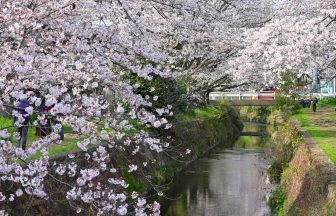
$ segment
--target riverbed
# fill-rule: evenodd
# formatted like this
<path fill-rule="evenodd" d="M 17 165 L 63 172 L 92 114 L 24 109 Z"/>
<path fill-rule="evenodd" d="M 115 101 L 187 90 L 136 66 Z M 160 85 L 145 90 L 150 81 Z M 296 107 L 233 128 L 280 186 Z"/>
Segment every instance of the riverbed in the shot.
<path fill-rule="evenodd" d="M 265 158 L 265 151 L 267 151 L 270 143 L 268 137 L 259 137 L 241 136 L 234 144 L 232 148 L 226 148 L 219 146 L 206 156 L 194 162 L 178 175 L 175 179 L 169 190 L 165 192 L 165 199 L 162 203 L 162 216 L 225 216 L 263 216 L 270 215 L 270 210 L 267 204 L 267 198 L 271 191 L 272 186 L 267 182 L 266 177 L 267 161 Z M 268 130 L 267 126 L 258 124 L 247 124 L 246 122 L 244 131 L 260 132 Z"/>

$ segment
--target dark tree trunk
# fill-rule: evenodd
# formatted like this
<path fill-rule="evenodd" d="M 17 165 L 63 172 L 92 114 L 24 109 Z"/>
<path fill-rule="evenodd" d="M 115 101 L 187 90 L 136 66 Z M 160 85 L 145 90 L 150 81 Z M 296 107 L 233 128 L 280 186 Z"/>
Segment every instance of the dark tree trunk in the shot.
<path fill-rule="evenodd" d="M 209 96 L 210 92 L 209 91 L 205 92 L 204 97 L 205 106 L 206 105 L 210 105 L 210 100 Z"/>

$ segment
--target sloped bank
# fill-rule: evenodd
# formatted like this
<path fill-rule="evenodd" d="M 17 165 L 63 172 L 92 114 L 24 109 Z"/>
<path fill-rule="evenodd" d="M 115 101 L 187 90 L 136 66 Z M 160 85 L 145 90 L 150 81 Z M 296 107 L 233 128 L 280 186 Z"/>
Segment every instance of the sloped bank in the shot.
<path fill-rule="evenodd" d="M 303 216 L 311 215 L 314 216 L 336 215 L 336 173 L 335 166 L 318 146 L 311 138 L 309 134 L 304 130 L 296 120 L 285 121 L 280 115 L 273 119 L 278 124 L 278 130 L 272 135 L 277 143 L 274 154 L 277 155 L 268 172 L 276 178 L 276 172 L 280 170 L 280 183 L 270 200 L 270 204 L 276 215 Z"/>
<path fill-rule="evenodd" d="M 174 136 L 176 140 L 176 144 L 181 143 L 185 148 L 189 148 L 192 154 L 189 159 L 195 160 L 200 156 L 207 152 L 214 147 L 220 144 L 230 147 L 237 138 L 239 134 L 243 127 L 243 125 L 239 118 L 239 113 L 233 108 L 224 106 L 226 107 L 221 107 L 217 115 L 207 118 L 203 118 L 186 121 L 177 122 L 174 131 Z"/>

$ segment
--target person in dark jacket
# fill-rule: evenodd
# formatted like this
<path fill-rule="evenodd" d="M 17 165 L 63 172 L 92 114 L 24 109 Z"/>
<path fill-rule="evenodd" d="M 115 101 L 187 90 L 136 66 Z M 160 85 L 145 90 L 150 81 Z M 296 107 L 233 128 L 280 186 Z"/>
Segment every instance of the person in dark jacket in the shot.
<path fill-rule="evenodd" d="M 39 110 L 40 114 L 45 114 L 46 121 L 45 124 L 42 124 L 42 122 L 38 120 L 37 122 L 38 124 L 38 128 L 37 126 L 36 131 L 35 135 L 38 136 L 45 136 L 50 135 L 51 131 L 51 115 L 49 114 L 50 108 L 51 107 L 46 106 L 45 102 L 45 98 L 43 98 L 41 103 L 39 107 Z"/>
<path fill-rule="evenodd" d="M 311 100 L 306 100 L 306 107 L 310 108 L 311 106 Z"/>
<path fill-rule="evenodd" d="M 316 111 L 318 100 L 315 96 L 313 100 L 312 99 L 313 108 L 313 112 L 317 112 Z"/>
<path fill-rule="evenodd" d="M 302 107 L 302 108 L 306 108 L 306 102 L 303 98 L 302 100 L 301 98 L 300 103 Z"/>
<path fill-rule="evenodd" d="M 18 140 L 17 141 L 17 146 L 20 147 L 25 150 L 26 148 L 26 144 L 27 140 L 29 123 L 31 123 L 31 119 L 25 109 L 28 107 L 29 107 L 29 105 L 26 99 L 21 99 L 19 102 L 18 108 L 18 112 L 21 114 L 24 119 L 24 121 L 20 127 L 19 126 L 18 131 L 20 135 L 20 139 Z M 14 120 L 17 121 L 17 118 Z"/>

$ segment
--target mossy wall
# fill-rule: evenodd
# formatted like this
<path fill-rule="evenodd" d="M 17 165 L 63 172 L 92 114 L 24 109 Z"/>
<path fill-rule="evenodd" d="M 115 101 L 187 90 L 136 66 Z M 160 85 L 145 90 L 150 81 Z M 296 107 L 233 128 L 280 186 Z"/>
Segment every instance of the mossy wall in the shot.
<path fill-rule="evenodd" d="M 176 124 L 175 132 L 175 136 L 176 144 L 182 144 L 185 148 L 189 148 L 191 150 L 191 154 L 194 159 L 206 152 L 210 149 L 219 144 L 223 144 L 229 147 L 237 137 L 241 128 L 240 124 L 238 120 L 231 117 L 221 116 L 206 119 L 202 119 L 185 122 L 181 122 Z"/>
<path fill-rule="evenodd" d="M 329 199 L 327 188 L 329 183 L 327 178 L 329 170 L 323 162 L 316 160 L 316 155 L 312 152 L 310 147 L 304 143 L 299 146 L 295 153 L 293 158 L 290 163 L 288 168 L 282 173 L 280 185 L 284 192 L 286 197 L 285 201 L 283 205 L 282 214 L 278 215 L 299 216 L 319 216 L 336 215 L 336 205 L 335 201 Z"/>
<path fill-rule="evenodd" d="M 314 165 L 310 154 L 305 146 L 301 145 L 297 150 L 289 166 L 283 173 L 281 179 L 281 185 L 286 195 L 286 199 L 283 207 L 283 211 L 285 215 L 317 215 L 311 213 L 316 211 L 319 208 L 315 205 L 322 200 L 324 196 L 324 192 L 323 192 L 325 183 L 323 181 L 323 176 L 324 174 L 323 169 L 318 169 Z"/>
<path fill-rule="evenodd" d="M 273 152 L 275 159 L 269 171 L 274 172 L 276 163 L 280 166 L 281 173 L 279 174 L 280 180 L 279 187 L 284 194 L 285 198 L 279 203 L 283 206 L 270 206 L 276 209 L 275 214 L 279 216 L 283 215 L 294 216 L 319 216 L 336 215 L 336 203 L 328 197 L 329 182 L 328 177 L 331 173 L 330 165 L 326 157 L 316 144 L 312 140 L 309 136 L 300 126 L 297 121 L 290 120 L 279 113 L 272 114 L 270 122 L 277 125 L 277 129 L 273 137 L 276 143 Z M 276 197 L 284 198 L 274 193 L 271 199 L 271 204 L 277 203 Z M 282 150 L 287 149 L 287 151 Z"/>

